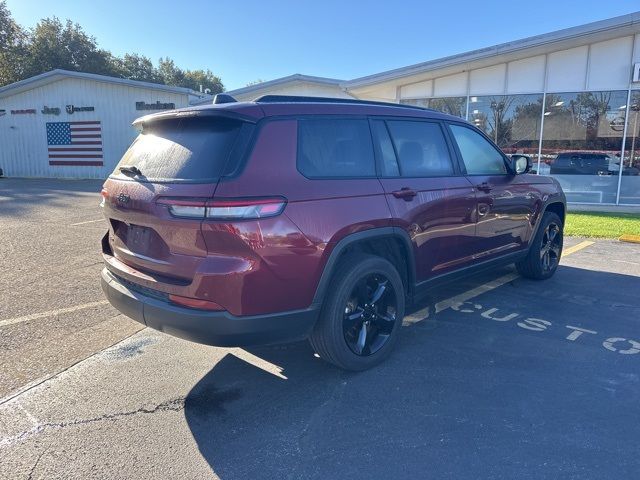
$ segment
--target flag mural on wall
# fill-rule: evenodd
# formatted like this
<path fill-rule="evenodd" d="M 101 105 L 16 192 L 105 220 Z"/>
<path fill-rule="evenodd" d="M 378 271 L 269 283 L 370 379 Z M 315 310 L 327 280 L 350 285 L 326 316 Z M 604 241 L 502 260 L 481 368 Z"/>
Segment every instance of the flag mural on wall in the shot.
<path fill-rule="evenodd" d="M 46 122 L 49 165 L 58 166 L 103 166 L 103 155 L 101 125 L 101 121 L 76 121 L 72 122 Z"/>

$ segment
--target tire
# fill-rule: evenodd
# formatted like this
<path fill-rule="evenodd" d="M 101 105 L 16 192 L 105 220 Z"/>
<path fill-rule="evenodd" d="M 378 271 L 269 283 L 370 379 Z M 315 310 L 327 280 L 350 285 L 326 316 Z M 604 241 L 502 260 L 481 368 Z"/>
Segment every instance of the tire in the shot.
<path fill-rule="evenodd" d="M 554 275 L 560 261 L 563 245 L 563 224 L 559 216 L 552 212 L 544 212 L 540 225 L 537 232 L 531 243 L 527 256 L 522 260 L 516 263 L 517 270 L 522 276 L 530 279 L 541 280 L 547 279 Z"/>
<path fill-rule="evenodd" d="M 321 358 L 345 370 L 360 371 L 368 369 L 380 363 L 389 356 L 397 340 L 405 309 L 405 289 L 399 273 L 391 263 L 383 258 L 372 255 L 357 254 L 348 257 L 340 264 L 332 278 L 331 286 L 324 300 L 319 319 L 310 336 L 311 345 Z"/>

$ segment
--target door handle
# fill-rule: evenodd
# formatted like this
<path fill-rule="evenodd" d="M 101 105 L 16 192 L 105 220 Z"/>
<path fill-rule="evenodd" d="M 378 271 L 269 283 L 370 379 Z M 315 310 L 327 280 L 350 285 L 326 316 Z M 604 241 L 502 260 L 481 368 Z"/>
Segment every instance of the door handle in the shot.
<path fill-rule="evenodd" d="M 407 187 L 404 187 L 399 190 L 395 191 L 392 192 L 393 196 L 397 198 L 402 199 L 406 201 L 410 201 L 417 195 L 416 191 Z"/>
<path fill-rule="evenodd" d="M 477 185 L 477 189 L 488 193 L 489 192 L 493 189 L 493 187 L 490 183 L 486 182 L 482 182 L 481 184 Z"/>

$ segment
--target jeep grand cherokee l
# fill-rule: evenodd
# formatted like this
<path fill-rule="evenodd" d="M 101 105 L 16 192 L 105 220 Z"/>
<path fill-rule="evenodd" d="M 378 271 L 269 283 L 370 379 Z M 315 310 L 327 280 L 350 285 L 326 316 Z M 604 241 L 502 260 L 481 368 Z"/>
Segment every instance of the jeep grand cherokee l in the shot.
<path fill-rule="evenodd" d="M 121 312 L 150 327 L 189 340 L 217 346 L 245 346 L 309 338 L 313 348 L 324 359 L 346 369 L 363 370 L 387 358 L 398 337 L 406 306 L 421 298 L 430 287 L 491 266 L 515 262 L 522 276 L 543 280 L 556 272 L 562 248 L 565 196 L 553 178 L 526 174 L 531 167 L 526 157 L 514 155 L 510 160 L 479 130 L 459 118 L 416 107 L 351 100 L 271 96 L 244 103 L 219 95 L 214 104 L 150 115 L 134 122 L 141 132 L 103 186 L 103 208 L 110 227 L 101 244 L 105 263 L 101 281 L 108 300 Z"/>

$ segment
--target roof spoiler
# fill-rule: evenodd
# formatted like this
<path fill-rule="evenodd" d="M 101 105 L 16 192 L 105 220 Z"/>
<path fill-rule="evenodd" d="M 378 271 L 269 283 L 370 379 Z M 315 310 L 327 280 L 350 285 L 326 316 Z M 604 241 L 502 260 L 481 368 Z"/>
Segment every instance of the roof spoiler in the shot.
<path fill-rule="evenodd" d="M 167 120 L 185 118 L 226 118 L 244 121 L 250 123 L 257 123 L 256 119 L 237 112 L 227 111 L 224 109 L 209 109 L 205 110 L 176 110 L 151 114 L 135 119 L 131 125 L 139 131 L 143 131 L 144 127 L 153 123 Z"/>

